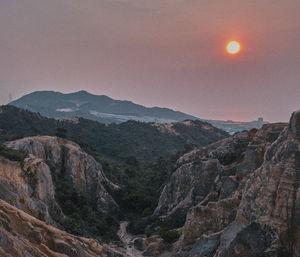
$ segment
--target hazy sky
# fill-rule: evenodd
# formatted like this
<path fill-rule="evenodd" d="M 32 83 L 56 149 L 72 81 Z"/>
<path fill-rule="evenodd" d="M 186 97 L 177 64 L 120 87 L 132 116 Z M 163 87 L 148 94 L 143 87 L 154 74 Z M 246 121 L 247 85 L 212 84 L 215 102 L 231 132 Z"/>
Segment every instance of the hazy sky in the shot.
<path fill-rule="evenodd" d="M 64 92 L 77 91 L 83 89 L 96 94 L 104 94 L 116 99 L 126 99 L 148 106 L 159 106 L 168 107 L 195 115 L 201 118 L 220 119 L 251 120 L 261 116 L 270 121 L 287 120 L 293 110 L 300 109 L 300 0 L 94 0 L 0 0 L 0 103 L 7 103 L 9 92 L 15 98 L 36 90 L 54 90 Z M 243 49 L 238 55 L 229 56 L 225 51 L 226 42 L 231 39 L 240 40 Z"/>

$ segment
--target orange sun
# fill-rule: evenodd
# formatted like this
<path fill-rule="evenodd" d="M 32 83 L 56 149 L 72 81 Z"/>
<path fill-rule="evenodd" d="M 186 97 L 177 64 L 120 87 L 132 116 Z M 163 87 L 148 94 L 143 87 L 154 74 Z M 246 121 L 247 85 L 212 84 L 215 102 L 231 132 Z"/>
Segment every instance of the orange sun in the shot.
<path fill-rule="evenodd" d="M 241 49 L 241 46 L 239 42 L 237 41 L 231 41 L 227 44 L 226 49 L 228 53 L 233 55 L 238 53 Z"/>

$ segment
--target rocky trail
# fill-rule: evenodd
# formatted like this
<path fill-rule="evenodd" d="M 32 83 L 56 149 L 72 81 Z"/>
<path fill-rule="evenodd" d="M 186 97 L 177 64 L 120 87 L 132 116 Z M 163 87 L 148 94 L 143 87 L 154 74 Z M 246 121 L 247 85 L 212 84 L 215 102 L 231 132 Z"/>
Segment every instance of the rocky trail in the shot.
<path fill-rule="evenodd" d="M 126 253 L 126 257 L 143 257 L 142 252 L 138 250 L 134 247 L 134 240 L 137 238 L 127 232 L 127 227 L 129 224 L 129 222 L 127 221 L 121 221 L 120 224 L 120 228 L 118 232 L 118 235 L 123 243 L 125 247 Z"/>

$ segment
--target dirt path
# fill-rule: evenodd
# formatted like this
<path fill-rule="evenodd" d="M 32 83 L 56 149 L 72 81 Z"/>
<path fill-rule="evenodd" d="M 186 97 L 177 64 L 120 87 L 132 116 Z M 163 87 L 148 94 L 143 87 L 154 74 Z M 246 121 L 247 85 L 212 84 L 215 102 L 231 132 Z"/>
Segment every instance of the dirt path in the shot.
<path fill-rule="evenodd" d="M 121 240 L 124 244 L 126 251 L 126 256 L 129 257 L 143 257 L 142 252 L 134 248 L 133 242 L 135 238 L 136 237 L 134 237 L 128 233 L 127 232 L 127 227 L 129 223 L 128 221 L 121 221 L 120 224 L 120 228 L 118 232 L 118 236 L 119 236 Z"/>

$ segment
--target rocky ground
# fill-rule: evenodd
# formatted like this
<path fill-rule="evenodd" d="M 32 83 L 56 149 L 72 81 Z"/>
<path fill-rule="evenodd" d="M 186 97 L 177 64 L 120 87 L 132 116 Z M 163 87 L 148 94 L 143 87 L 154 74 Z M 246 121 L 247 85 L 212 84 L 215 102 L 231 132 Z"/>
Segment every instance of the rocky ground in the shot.
<path fill-rule="evenodd" d="M 118 235 L 124 246 L 126 250 L 126 256 L 129 257 L 142 257 L 142 251 L 138 250 L 139 246 L 142 248 L 143 248 L 143 238 L 136 237 L 132 235 L 127 232 L 127 227 L 129 223 L 128 221 L 121 221 L 120 224 L 120 228 L 118 232 Z M 141 242 L 141 245 L 139 245 L 139 242 Z"/>

